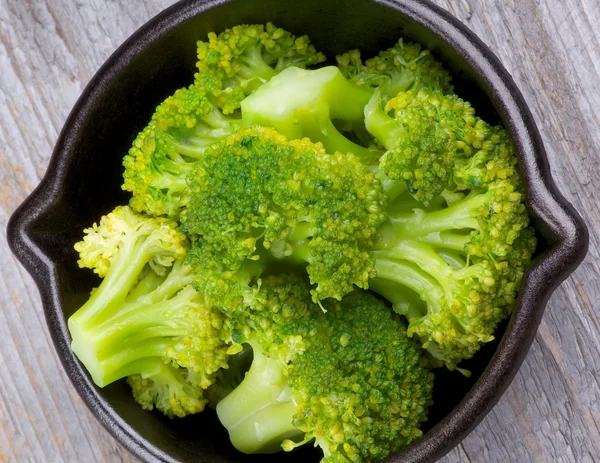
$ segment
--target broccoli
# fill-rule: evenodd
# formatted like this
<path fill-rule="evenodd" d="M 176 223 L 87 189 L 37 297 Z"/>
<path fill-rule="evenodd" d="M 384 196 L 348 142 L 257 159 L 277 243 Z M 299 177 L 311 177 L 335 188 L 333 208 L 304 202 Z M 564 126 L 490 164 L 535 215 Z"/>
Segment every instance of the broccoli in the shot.
<path fill-rule="evenodd" d="M 209 98 L 196 86 L 192 85 L 188 88 L 180 89 L 158 106 L 150 122 L 138 135 L 124 159 L 124 182 L 122 188 L 133 193 L 130 205 L 135 211 L 147 213 L 154 216 L 165 215 L 175 218 L 179 215 L 181 208 L 188 203 L 188 188 L 185 180 L 195 161 L 200 158 L 210 145 L 234 131 L 240 124 L 239 119 L 224 116 L 211 102 Z"/>
<path fill-rule="evenodd" d="M 421 45 L 408 42 L 400 39 L 395 46 L 380 53 L 363 64 L 359 50 L 353 50 L 337 57 L 338 68 L 348 80 L 356 85 L 374 90 L 380 88 L 385 101 L 403 91 L 417 91 L 423 88 L 440 91 L 445 94 L 452 94 L 451 76 L 441 63 L 434 58 L 429 50 L 422 49 Z"/>
<path fill-rule="evenodd" d="M 395 46 L 370 59 L 363 63 L 360 51 L 352 50 L 337 57 L 338 67 L 342 73 L 351 83 L 377 93 L 377 101 L 384 105 L 387 101 L 401 92 L 416 92 L 421 89 L 426 88 L 446 94 L 451 94 L 453 90 L 451 83 L 451 75 L 431 54 L 429 50 L 422 49 L 421 45 L 408 42 L 400 39 Z M 346 124 L 343 132 L 345 136 L 351 139 L 359 140 L 359 144 L 368 147 L 375 157 L 380 149 L 380 141 L 372 138 L 374 133 L 366 130 L 364 123 Z M 384 175 L 379 175 L 384 184 L 389 186 L 388 192 L 397 195 L 404 190 L 399 188 L 398 182 L 387 182 Z"/>
<path fill-rule="evenodd" d="M 387 150 L 380 162 L 380 170 L 388 179 L 401 181 L 413 196 L 426 206 L 446 188 L 451 177 L 456 163 L 469 158 L 482 149 L 487 149 L 482 143 L 493 144 L 495 140 L 488 137 L 493 128 L 475 116 L 473 106 L 454 95 L 445 95 L 438 91 L 424 89 L 417 92 L 401 92 L 383 107 L 381 93 L 378 89 L 365 109 L 365 119 L 366 127 L 383 145 Z M 391 187 L 396 182 L 389 182 Z"/>
<path fill-rule="evenodd" d="M 308 282 L 301 276 L 285 275 L 264 277 L 261 287 L 248 305 L 238 308 L 231 319 L 239 342 L 249 344 L 253 351 L 253 361 L 245 379 L 217 405 L 218 418 L 227 429 L 234 447 L 245 453 L 273 453 L 283 449 L 287 451 L 314 440 L 324 453 L 323 462 L 366 462 L 384 459 L 397 450 L 408 445 L 422 435 L 420 425 L 425 421 L 432 394 L 433 377 L 418 345 L 407 337 L 405 324 L 383 302 L 367 292 L 356 290 L 339 302 L 332 300 L 324 301 L 326 313 L 311 301 Z"/>
<path fill-rule="evenodd" d="M 340 133 L 334 124 L 334 119 L 338 123 L 362 123 L 364 119 L 364 109 L 372 95 L 372 91 L 356 86 L 347 81 L 337 67 L 330 66 L 315 70 L 305 70 L 294 67 L 286 69 L 242 102 L 241 107 L 245 126 L 258 125 L 272 127 L 291 139 L 309 138 L 312 142 L 322 142 L 327 152 L 353 153 L 369 165 L 373 158 L 378 159 L 381 153 L 377 150 L 366 148 L 350 140 Z"/>
<path fill-rule="evenodd" d="M 153 404 L 167 415 L 177 416 L 200 411 L 206 402 L 200 392 L 213 384 L 217 370 L 227 367 L 228 354 L 235 353 L 225 342 L 232 335 L 226 332 L 222 314 L 206 304 L 201 296 L 192 288 L 192 269 L 183 262 L 187 251 L 186 237 L 177 229 L 177 224 L 165 218 L 148 218 L 137 214 L 124 205 L 102 218 L 99 224 L 85 230 L 86 236 L 74 246 L 80 255 L 79 266 L 94 269 L 103 279 L 88 301 L 68 319 L 68 324 L 72 339 L 71 347 L 100 388 L 126 376 L 135 376 L 130 380 L 137 400 L 147 409 Z"/>
<path fill-rule="evenodd" d="M 409 335 L 417 334 L 427 349 L 451 370 L 463 359 L 470 358 L 483 343 L 491 341 L 497 324 L 509 315 L 515 302 L 518 288 L 535 250 L 536 241 L 523 200 L 523 194 L 512 145 L 504 129 L 497 127 L 490 130 L 479 151 L 470 158 L 460 159 L 452 168 L 449 183 L 455 190 L 445 189 L 427 208 L 404 192 L 388 209 L 389 220 L 378 232 L 379 241 L 374 252 L 377 277 L 370 282 L 370 288 L 392 301 L 396 311 L 409 318 Z M 387 153 L 382 160 L 382 169 L 389 173 L 405 161 Z"/>
<path fill-rule="evenodd" d="M 225 30 L 222 34 L 209 33 L 208 42 L 199 41 L 197 45 L 198 61 L 198 72 L 195 77 L 196 85 L 214 98 L 215 105 L 226 114 L 231 114 L 239 108 L 242 100 L 278 73 L 291 66 L 302 67 L 315 65 L 326 60 L 325 55 L 316 51 L 307 36 L 297 37 L 269 22 L 267 25 L 241 25 Z"/>
<path fill-rule="evenodd" d="M 377 229 L 384 222 L 384 197 L 379 182 L 357 158 L 350 154 L 328 154 L 320 144 L 314 144 L 307 139 L 291 141 L 272 129 L 259 127 L 239 131 L 206 151 L 189 180 L 191 192 L 190 205 L 182 212 L 182 228 L 186 233 L 197 235 L 196 243 L 188 256 L 188 261 L 196 270 L 196 288 L 221 307 L 236 303 L 231 298 L 240 291 L 232 290 L 232 285 L 245 291 L 249 282 L 271 265 L 270 259 L 306 264 L 311 281 L 318 286 L 312 291 L 315 301 L 330 297 L 340 299 L 355 287 L 367 287 L 369 277 L 374 276 L 372 256 L 369 251 Z"/>
<path fill-rule="evenodd" d="M 236 448 L 246 453 L 288 452 L 313 440 L 329 463 L 379 461 L 418 439 L 432 399 L 434 366 L 463 371 L 460 364 L 493 339 L 498 324 L 510 314 L 537 243 L 526 208 L 517 157 L 508 132 L 477 117 L 473 106 L 454 93 L 449 72 L 426 49 L 403 40 L 364 63 L 357 49 L 336 57 L 339 65 L 310 69 L 326 60 L 304 36 L 299 38 L 270 24 L 237 26 L 198 42 L 195 82 L 163 100 L 124 158 L 124 189 L 133 193 L 129 206 L 120 206 L 85 231 L 84 239 L 75 245 L 81 267 L 91 268 L 102 280 L 84 305 L 68 319 L 73 350 L 99 388 L 127 377 L 134 399 L 146 410 L 158 410 L 169 417 L 182 417 L 213 407 Z"/>
<path fill-rule="evenodd" d="M 175 367 L 164 362 L 161 358 L 151 357 L 139 361 L 132 365 L 131 373 L 125 372 L 125 375 L 132 374 L 127 377 L 127 382 L 130 386 L 135 400 L 145 410 L 152 410 L 156 408 L 170 418 L 183 417 L 203 411 L 208 401 L 204 397 L 204 390 L 188 380 L 188 370 Z"/>

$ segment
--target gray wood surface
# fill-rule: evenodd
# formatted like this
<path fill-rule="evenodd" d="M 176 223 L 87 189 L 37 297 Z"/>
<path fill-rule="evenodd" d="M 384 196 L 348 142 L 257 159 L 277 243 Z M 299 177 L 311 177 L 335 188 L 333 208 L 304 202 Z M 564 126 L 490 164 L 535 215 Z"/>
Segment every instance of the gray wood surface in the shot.
<path fill-rule="evenodd" d="M 532 349 L 513 384 L 490 415 L 444 462 L 600 462 L 600 271 L 599 267 L 600 119 L 600 1 L 594 0 L 435 0 L 465 22 L 496 52 L 523 92 L 542 131 L 557 184 L 570 201 L 583 213 L 591 229 L 591 251 L 582 266 L 552 297 Z M 38 183 L 45 170 L 54 143 L 67 114 L 91 76 L 118 45 L 149 18 L 173 2 L 166 0 L 0 0 L 0 230 L 4 229 L 11 212 Z M 0 233 L 0 462 L 117 462 L 134 460 L 98 424 L 77 395 L 60 366 L 49 338 L 35 285 L 8 250 L 4 233 Z"/>

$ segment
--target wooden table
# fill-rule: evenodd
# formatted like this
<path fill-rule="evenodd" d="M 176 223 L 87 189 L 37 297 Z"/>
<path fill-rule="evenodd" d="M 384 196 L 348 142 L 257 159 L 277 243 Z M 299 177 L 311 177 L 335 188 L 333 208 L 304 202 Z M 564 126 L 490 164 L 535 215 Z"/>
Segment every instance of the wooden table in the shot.
<path fill-rule="evenodd" d="M 600 462 L 600 272 L 598 259 L 600 210 L 600 0 L 435 0 L 474 30 L 497 54 L 513 76 L 530 105 L 545 141 L 555 180 L 568 199 L 585 216 L 591 232 L 590 253 L 583 264 L 552 297 L 531 350 L 512 386 L 484 421 L 444 462 Z M 80 92 L 106 58 L 138 27 L 169 4 L 171 0 L 0 0 L 0 229 L 4 229 L 11 213 L 41 179 L 59 131 Z M 134 459 L 95 421 L 63 373 L 47 331 L 37 291 L 32 281 L 8 250 L 4 233 L 0 233 L 0 462 L 120 462 Z"/>

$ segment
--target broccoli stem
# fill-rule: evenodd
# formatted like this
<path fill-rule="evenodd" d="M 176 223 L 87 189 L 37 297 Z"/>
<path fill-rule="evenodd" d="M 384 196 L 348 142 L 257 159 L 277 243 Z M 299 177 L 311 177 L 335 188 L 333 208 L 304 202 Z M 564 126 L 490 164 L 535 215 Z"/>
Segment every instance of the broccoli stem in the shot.
<path fill-rule="evenodd" d="M 184 156 L 194 159 L 200 159 L 208 148 L 213 144 L 223 138 L 224 138 L 232 133 L 233 129 L 229 130 L 220 128 L 206 131 L 206 130 L 194 132 L 176 137 L 172 137 L 171 143 L 176 152 Z"/>
<path fill-rule="evenodd" d="M 160 301 L 150 305 L 132 303 L 132 308 L 124 306 L 122 311 L 87 332 L 90 342 L 94 344 L 99 353 L 109 355 L 121 349 L 120 343 L 126 340 L 132 344 L 152 337 L 169 336 L 179 336 L 185 334 L 189 322 L 185 316 L 192 305 L 191 301 L 195 294 L 195 290 L 191 289 L 187 291 L 183 291 L 176 297 L 167 301 Z"/>
<path fill-rule="evenodd" d="M 364 111 L 365 125 L 368 131 L 382 143 L 387 150 L 393 149 L 395 147 L 397 140 L 401 139 L 403 132 L 402 127 L 382 109 L 382 100 L 381 91 L 377 89 L 365 107 Z"/>
<path fill-rule="evenodd" d="M 240 60 L 246 65 L 240 68 L 238 74 L 244 78 L 247 79 L 257 78 L 260 82 L 257 86 L 268 81 L 278 73 L 275 70 L 265 62 L 262 52 L 263 51 L 262 46 L 254 46 L 247 49 L 244 55 L 240 56 Z"/>
<path fill-rule="evenodd" d="M 442 299 L 444 295 L 443 290 L 438 283 L 432 276 L 425 273 L 420 268 L 409 262 L 405 261 L 392 261 L 385 258 L 376 258 L 375 268 L 377 273 L 377 278 L 390 281 L 404 286 L 410 289 L 419 295 L 428 305 L 428 309 L 433 312 L 440 311 L 441 307 L 439 303 Z"/>
<path fill-rule="evenodd" d="M 194 159 L 200 159 L 208 147 L 219 139 L 204 139 L 188 137 L 185 139 L 172 139 L 172 145 L 175 150 L 182 155 Z M 182 178 L 185 179 L 185 174 Z"/>
<path fill-rule="evenodd" d="M 308 71 L 293 66 L 284 70 L 242 102 L 242 112 L 245 126 L 259 125 L 272 127 L 291 139 L 309 138 L 313 141 L 322 143 L 327 151 L 331 153 L 338 151 L 345 153 L 350 152 L 361 158 L 372 159 L 372 152 L 346 138 L 337 130 L 332 121 L 337 119 L 345 121 L 362 121 L 364 114 L 364 108 L 371 96 L 371 91 L 351 84 L 336 67 L 329 66 L 316 70 Z"/>
<path fill-rule="evenodd" d="M 194 282 L 192 269 L 189 265 L 185 264 L 183 260 L 178 260 L 172 266 L 167 276 L 161 283 L 162 284 L 154 286 L 153 290 L 135 299 L 127 298 L 131 300 L 136 300 L 139 305 L 156 303 L 157 302 L 171 297 L 179 291 Z M 120 313 L 124 313 L 122 309 Z M 141 283 L 145 281 L 144 278 Z M 150 272 L 151 274 L 156 272 Z"/>
<path fill-rule="evenodd" d="M 404 315 L 409 319 L 418 318 L 423 316 L 427 313 L 427 309 L 423 301 L 418 294 L 413 291 L 408 290 L 397 283 L 381 278 L 377 277 L 370 280 L 369 285 L 369 289 L 377 293 L 387 299 L 392 305 L 395 312 L 399 314 Z"/>
<path fill-rule="evenodd" d="M 126 302 L 134 301 L 141 297 L 146 295 L 154 291 L 163 281 L 164 277 L 149 269 L 146 274 L 139 282 L 133 290 L 129 293 L 127 297 Z"/>
<path fill-rule="evenodd" d="M 291 399 L 285 368 L 281 362 L 266 356 L 257 342 L 250 342 L 254 355 L 252 364 L 245 378 L 238 387 L 234 390 L 217 405 L 217 414 L 221 422 L 228 430 L 232 444 L 243 453 L 273 453 L 281 450 L 281 444 L 283 440 L 301 438 L 304 434 L 293 425 L 293 417 L 296 411 L 296 407 Z"/>
<path fill-rule="evenodd" d="M 182 164 L 177 165 L 175 169 L 170 169 L 157 178 L 153 186 L 158 189 L 168 189 L 174 192 L 183 192 L 187 187 L 186 178 L 188 174 L 192 170 L 192 166 L 182 161 Z"/>
<path fill-rule="evenodd" d="M 479 229 L 478 216 L 481 215 L 481 208 L 485 206 L 489 199 L 488 193 L 483 193 L 471 192 L 468 197 L 446 208 L 437 211 L 427 212 L 422 211 L 413 213 L 393 215 L 390 219 L 397 233 L 402 236 L 409 237 L 425 236 L 437 232 L 442 232 L 452 230 L 470 229 L 475 230 Z"/>
<path fill-rule="evenodd" d="M 149 285 L 161 280 L 152 270 L 128 296 L 129 291 L 149 259 L 148 244 L 135 246 L 137 236 L 125 241 L 117 258 L 103 282 L 87 303 L 68 320 L 72 341 L 72 349 L 87 368 L 96 384 L 102 387 L 126 375 L 122 371 L 127 364 L 146 357 L 162 357 L 172 342 L 169 337 L 184 335 L 189 327 L 186 316 L 198 295 L 193 288 L 181 291 L 176 297 L 168 299 L 187 284 L 191 283 L 191 268 L 178 261 L 162 284 L 153 290 L 149 290 Z"/>
<path fill-rule="evenodd" d="M 200 159 L 208 147 L 231 134 L 241 123 L 241 121 L 229 118 L 223 115 L 221 111 L 216 109 L 202 116 L 195 126 L 190 128 L 180 128 L 170 131 L 168 135 L 169 140 L 173 153 L 170 153 L 172 158 L 180 158 L 181 155 L 194 159 Z M 187 172 L 181 175 L 185 179 Z"/>
<path fill-rule="evenodd" d="M 388 198 L 389 202 L 393 201 L 401 195 L 407 190 L 406 183 L 402 180 L 394 180 L 390 179 L 384 175 L 381 171 L 377 171 L 377 175 L 381 182 L 382 186 L 384 192 Z"/>
<path fill-rule="evenodd" d="M 466 246 L 470 241 L 472 237 L 468 234 L 461 234 L 445 231 L 443 232 L 434 232 L 419 238 L 420 242 L 428 244 L 438 249 L 443 249 L 464 252 Z"/>
<path fill-rule="evenodd" d="M 145 242 L 140 247 L 137 243 L 139 236 L 135 234 L 125 239 L 117 256 L 111 264 L 109 271 L 100 286 L 83 306 L 73 315 L 69 319 L 69 328 L 73 337 L 73 330 L 79 331 L 87 326 L 92 326 L 110 317 L 120 308 L 144 267 L 152 257 Z"/>
<path fill-rule="evenodd" d="M 359 158 L 367 160 L 373 157 L 372 151 L 353 142 L 338 131 L 328 114 L 324 113 L 325 114 L 313 116 L 307 115 L 304 119 L 304 131 L 303 135 L 316 142 L 321 142 L 327 152 L 332 154 L 337 152 L 346 153 L 352 153 Z"/>
<path fill-rule="evenodd" d="M 174 377 L 172 372 L 173 368 L 168 365 L 159 357 L 146 357 L 123 365 L 115 375 L 118 379 L 134 375 L 141 375 L 154 378 L 163 376 L 163 382 L 180 382 L 178 381 L 173 381 Z"/>
<path fill-rule="evenodd" d="M 423 271 L 435 278 L 445 290 L 449 289 L 447 285 L 447 278 L 452 271 L 447 262 L 443 259 L 430 246 L 415 241 L 405 240 L 399 240 L 393 248 L 384 250 L 379 250 L 374 252 L 376 259 L 382 258 L 395 261 L 402 260 L 406 260 L 413 263 Z"/>
<path fill-rule="evenodd" d="M 385 84 L 381 87 L 385 93 L 389 97 L 395 97 L 398 93 L 407 91 L 408 90 L 415 85 L 415 76 L 409 71 L 403 70 L 400 74 L 396 74 L 394 78 L 390 80 Z"/>
<path fill-rule="evenodd" d="M 146 305 L 137 301 L 123 306 L 122 310 L 112 316 L 105 318 L 103 322 L 92 326 L 74 326 L 72 330 L 72 349 L 86 366 L 96 384 L 102 387 L 130 374 L 129 364 L 148 357 L 163 357 L 175 342 L 173 338 L 184 336 L 189 332 L 189 321 L 187 316 L 197 302 L 198 296 L 193 288 L 188 287 L 169 300 L 163 300 L 150 305 Z"/>
<path fill-rule="evenodd" d="M 233 119 L 224 115 L 220 110 L 214 109 L 213 111 L 203 117 L 203 119 L 207 125 L 215 130 L 220 129 L 224 129 L 228 131 L 224 136 L 231 133 L 232 129 L 240 125 L 241 121 L 236 119 Z"/>

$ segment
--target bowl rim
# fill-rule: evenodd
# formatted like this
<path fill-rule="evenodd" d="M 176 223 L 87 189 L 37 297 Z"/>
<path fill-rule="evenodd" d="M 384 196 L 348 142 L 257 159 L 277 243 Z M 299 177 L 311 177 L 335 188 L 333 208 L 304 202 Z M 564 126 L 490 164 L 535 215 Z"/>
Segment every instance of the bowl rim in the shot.
<path fill-rule="evenodd" d="M 454 49 L 471 67 L 479 79 L 479 85 L 491 99 L 517 146 L 528 194 L 528 206 L 531 212 L 556 240 L 525 276 L 517 306 L 497 350 L 479 379 L 459 404 L 417 442 L 391 457 L 388 462 L 411 463 L 437 460 L 450 451 L 483 419 L 503 394 L 516 374 L 533 340 L 547 301 L 552 293 L 582 261 L 586 254 L 589 240 L 586 225 L 578 214 L 557 189 L 552 178 L 544 147 L 531 112 L 511 76 L 491 50 L 457 18 L 428 0 L 368 0 L 398 11 L 429 29 Z M 66 181 L 66 165 L 73 156 L 72 146 L 86 116 L 101 98 L 106 87 L 149 43 L 159 39 L 183 22 L 229 0 L 182 0 L 158 14 L 135 32 L 110 56 L 87 85 L 71 111 L 58 138 L 45 175 L 38 186 L 13 214 L 7 228 L 9 247 L 31 275 L 39 290 L 49 330 L 60 360 L 76 390 L 96 417 L 118 442 L 140 459 L 150 462 L 177 462 L 173 458 L 146 440 L 124 421 L 98 393 L 70 348 L 70 339 L 56 289 L 58 277 L 56 266 L 30 236 L 30 231 L 38 218 L 60 200 L 61 184 Z"/>

